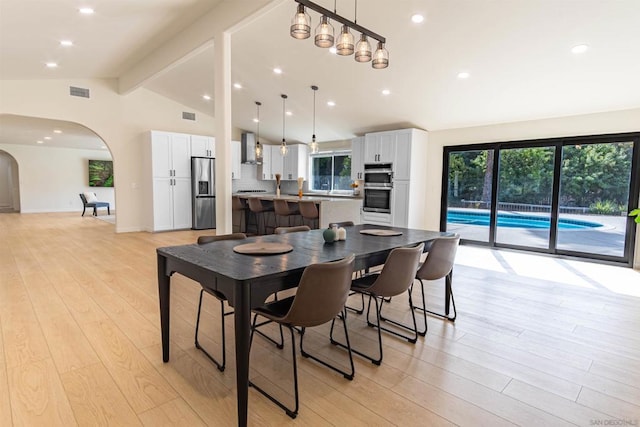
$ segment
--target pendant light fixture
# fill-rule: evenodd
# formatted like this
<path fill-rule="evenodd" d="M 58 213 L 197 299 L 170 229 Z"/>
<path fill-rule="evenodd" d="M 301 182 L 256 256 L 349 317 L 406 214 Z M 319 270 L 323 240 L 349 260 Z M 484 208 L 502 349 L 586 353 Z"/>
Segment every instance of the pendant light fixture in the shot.
<path fill-rule="evenodd" d="M 318 144 L 316 141 L 315 127 L 316 111 L 316 91 L 318 90 L 318 86 L 312 85 L 311 88 L 313 91 L 313 129 L 312 138 L 310 146 L 312 155 L 313 154 L 318 153 L 319 149 Z"/>
<path fill-rule="evenodd" d="M 292 19 L 290 30 L 290 35 L 297 39 L 306 39 L 310 37 L 311 23 L 311 19 L 309 15 L 305 10 L 304 5 L 299 4 L 296 13 Z"/>
<path fill-rule="evenodd" d="M 378 42 L 377 48 L 373 56 L 372 65 L 373 69 L 382 69 L 388 67 L 389 59 L 389 55 L 388 51 L 384 48 L 384 44 L 382 42 Z"/>
<path fill-rule="evenodd" d="M 281 94 L 283 105 L 283 131 L 282 142 L 280 147 L 280 151 L 282 156 L 286 156 L 288 153 L 288 146 L 286 145 L 285 134 L 285 126 L 286 108 L 285 103 L 287 98 L 287 94 Z"/>
<path fill-rule="evenodd" d="M 316 46 L 324 48 L 332 47 L 335 41 L 336 53 L 344 57 L 355 53 L 355 62 L 368 62 L 373 60 L 371 68 L 378 69 L 388 68 L 389 64 L 389 54 L 385 47 L 386 39 L 370 30 L 357 24 L 357 0 L 355 0 L 355 10 L 353 22 L 337 14 L 336 7 L 337 0 L 334 0 L 334 11 L 329 10 L 309 0 L 293 0 L 298 4 L 296 14 L 292 20 L 291 31 L 291 36 L 298 39 L 309 38 L 308 28 L 311 24 L 310 16 L 304 11 L 310 9 L 320 14 L 320 24 L 316 27 L 314 41 Z M 329 20 L 337 21 L 342 24 L 339 36 L 334 39 L 334 29 Z M 377 48 L 374 55 L 372 49 L 369 39 L 377 40 Z M 351 29 L 360 33 L 359 41 L 354 45 L 354 38 Z"/>
<path fill-rule="evenodd" d="M 259 113 L 261 104 L 261 102 L 256 101 L 255 104 L 256 104 L 257 112 L 256 118 L 257 122 L 256 145 L 255 149 L 256 159 L 258 160 L 263 157 L 263 148 L 260 142 L 260 117 Z"/>

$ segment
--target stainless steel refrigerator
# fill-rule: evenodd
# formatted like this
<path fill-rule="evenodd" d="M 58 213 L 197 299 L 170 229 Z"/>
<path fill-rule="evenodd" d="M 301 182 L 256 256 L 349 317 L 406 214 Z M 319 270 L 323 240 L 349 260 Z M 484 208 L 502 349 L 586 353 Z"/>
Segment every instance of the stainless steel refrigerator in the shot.
<path fill-rule="evenodd" d="M 215 228 L 216 224 L 215 179 L 215 159 L 202 157 L 191 157 L 192 198 L 192 228 L 197 230 Z"/>

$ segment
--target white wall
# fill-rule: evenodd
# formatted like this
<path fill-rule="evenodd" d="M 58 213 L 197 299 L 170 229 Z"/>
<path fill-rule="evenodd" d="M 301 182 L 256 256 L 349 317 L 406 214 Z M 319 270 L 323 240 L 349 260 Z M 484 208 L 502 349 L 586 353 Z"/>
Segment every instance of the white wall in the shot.
<path fill-rule="evenodd" d="M 426 161 L 428 177 L 427 181 L 434 184 L 429 185 L 426 197 L 428 201 L 426 214 L 429 228 L 437 229 L 439 225 L 442 169 L 443 164 L 443 147 L 447 146 L 491 142 L 498 142 L 573 136 L 631 132 L 640 131 L 640 109 L 628 110 L 541 120 L 511 123 L 469 128 L 435 131 L 429 133 L 429 152 Z M 640 268 L 640 227 L 638 227 L 636 238 L 634 268 Z"/>
<path fill-rule="evenodd" d="M 197 112 L 197 121 L 182 120 L 182 112 L 192 110 L 145 89 L 139 89 L 125 96 L 116 93 L 116 80 L 91 80 L 0 80 L 0 114 L 14 114 L 32 117 L 69 121 L 86 126 L 103 139 L 110 150 L 114 163 L 114 174 L 117 186 L 115 195 L 118 208 L 117 232 L 139 231 L 143 229 L 145 208 L 142 196 L 147 189 L 142 188 L 142 157 L 144 136 L 149 130 L 153 129 L 214 136 L 213 127 L 213 118 Z M 91 92 L 90 99 L 69 96 L 69 86 L 89 88 Z M 21 169 L 20 179 L 32 180 Z"/>
<path fill-rule="evenodd" d="M 0 149 L 8 153 L 15 158 L 19 168 L 20 204 L 22 213 L 49 212 L 82 211 L 82 202 L 78 194 L 85 191 L 92 191 L 96 193 L 99 200 L 109 202 L 111 210 L 115 210 L 115 201 L 114 188 L 88 187 L 88 159 L 105 160 L 111 160 L 110 154 L 104 150 L 83 150 L 64 148 L 42 147 L 11 144 L 0 144 Z"/>

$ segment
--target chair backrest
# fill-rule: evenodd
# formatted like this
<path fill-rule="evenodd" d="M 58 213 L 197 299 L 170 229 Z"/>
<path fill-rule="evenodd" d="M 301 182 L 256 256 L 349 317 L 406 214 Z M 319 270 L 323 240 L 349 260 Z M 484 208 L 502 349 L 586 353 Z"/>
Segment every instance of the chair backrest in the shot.
<path fill-rule="evenodd" d="M 275 214 L 282 216 L 287 216 L 291 214 L 291 209 L 290 211 L 289 205 L 287 201 L 282 199 L 274 199 L 273 204 Z"/>
<path fill-rule="evenodd" d="M 202 236 L 198 237 L 197 242 L 199 244 L 204 244 L 217 241 L 226 240 L 237 240 L 246 239 L 247 236 L 243 233 L 231 233 L 233 234 L 220 235 L 206 236 Z"/>
<path fill-rule="evenodd" d="M 305 268 L 297 289 L 295 297 L 289 311 L 283 319 L 283 323 L 304 327 L 311 327 L 323 324 L 331 320 L 342 311 L 348 297 L 350 289 L 355 258 L 353 254 L 339 261 L 312 265 Z"/>
<path fill-rule="evenodd" d="M 334 225 L 337 227 L 342 227 L 353 226 L 355 222 L 351 221 L 344 221 L 342 222 L 337 222 L 331 223 L 329 224 L 329 228 L 333 227 Z"/>
<path fill-rule="evenodd" d="M 393 249 L 387 258 L 381 272 L 376 280 L 368 290 L 377 295 L 383 297 L 392 297 L 403 293 L 410 287 L 415 277 L 414 271 L 417 269 L 424 246 L 424 242 L 417 246 L 409 248 L 399 248 Z"/>
<path fill-rule="evenodd" d="M 274 229 L 274 234 L 283 234 L 295 232 L 309 231 L 311 230 L 310 226 L 302 225 L 300 226 L 282 227 L 278 227 Z"/>
<path fill-rule="evenodd" d="M 264 209 L 262 202 L 259 198 L 252 197 L 247 199 L 249 208 L 252 212 L 262 212 Z"/>
<path fill-rule="evenodd" d="M 236 211 L 245 209 L 245 206 L 239 196 L 233 196 L 232 199 L 232 210 Z"/>
<path fill-rule="evenodd" d="M 88 203 L 86 198 L 84 194 L 83 193 L 79 193 L 79 195 L 83 203 L 83 204 L 87 204 Z"/>
<path fill-rule="evenodd" d="M 428 252 L 426 260 L 418 270 L 416 274 L 416 278 L 426 280 L 436 280 L 447 276 L 452 270 L 456 254 L 460 239 L 460 235 L 455 235 L 450 237 L 441 237 L 434 240 Z"/>
<path fill-rule="evenodd" d="M 307 201 L 298 201 L 300 213 L 304 218 L 313 219 L 318 218 L 319 216 L 318 210 L 316 206 L 315 202 Z"/>

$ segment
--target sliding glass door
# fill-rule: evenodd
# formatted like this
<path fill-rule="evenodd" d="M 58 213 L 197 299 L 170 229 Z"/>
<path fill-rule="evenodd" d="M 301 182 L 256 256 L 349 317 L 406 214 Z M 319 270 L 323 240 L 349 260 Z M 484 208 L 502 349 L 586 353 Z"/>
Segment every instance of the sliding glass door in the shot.
<path fill-rule="evenodd" d="M 629 134 L 445 147 L 441 229 L 459 233 L 464 241 L 499 247 L 526 249 L 534 251 L 594 258 L 631 264 L 636 227 L 626 213 L 638 205 L 640 133 Z"/>

